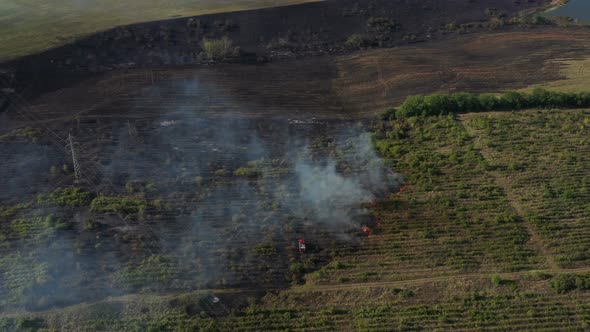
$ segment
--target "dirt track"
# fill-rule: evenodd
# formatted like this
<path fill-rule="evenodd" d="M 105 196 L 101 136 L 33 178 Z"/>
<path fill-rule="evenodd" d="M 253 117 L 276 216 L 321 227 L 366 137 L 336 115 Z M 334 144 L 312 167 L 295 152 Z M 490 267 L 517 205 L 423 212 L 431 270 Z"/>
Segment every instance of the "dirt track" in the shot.
<path fill-rule="evenodd" d="M 441 276 L 399 281 L 381 282 L 354 283 L 339 285 L 335 285 L 307 286 L 295 287 L 288 290 L 285 292 L 301 293 L 299 292 L 328 291 L 336 291 L 348 289 L 370 288 L 381 287 L 393 287 L 400 286 L 407 287 L 418 286 L 424 284 L 439 282 L 446 282 L 455 280 L 472 279 L 484 279 L 488 280 L 491 276 L 491 274 L 466 274 L 447 276 Z M 539 270 L 525 271 L 506 273 L 497 274 L 504 278 L 516 278 L 528 275 L 532 273 L 561 274 L 571 273 L 574 274 L 582 274 L 590 272 L 590 267 L 585 268 L 569 269 L 555 269 Z"/>
<path fill-rule="evenodd" d="M 272 287 L 266 287 L 242 289 L 234 289 L 230 288 L 218 289 L 203 289 L 191 292 L 191 294 L 237 294 L 260 293 L 279 291 L 285 294 L 335 292 L 349 290 L 355 290 L 373 288 L 378 288 L 399 287 L 406 288 L 419 287 L 428 284 L 441 283 L 449 283 L 454 281 L 475 280 L 489 280 L 492 274 L 473 273 L 468 274 L 447 276 L 440 276 L 399 281 L 383 282 L 351 283 L 336 285 L 311 285 L 295 286 L 287 289 Z M 590 267 L 585 268 L 569 269 L 550 269 L 525 271 L 497 274 L 504 279 L 513 280 L 530 275 L 533 273 L 554 275 L 561 274 L 583 274 L 590 273 Z M 133 294 L 121 296 L 114 296 L 102 301 L 81 303 L 68 308 L 82 307 L 102 302 L 130 302 L 136 300 L 141 300 L 142 295 Z M 0 318 L 19 317 L 24 313 L 16 311 L 0 313 Z M 182 294 L 184 293 L 171 293 L 161 294 L 162 293 L 149 295 L 164 298 Z M 63 308 L 44 311 L 36 311 L 35 314 L 46 314 L 63 310 Z"/>

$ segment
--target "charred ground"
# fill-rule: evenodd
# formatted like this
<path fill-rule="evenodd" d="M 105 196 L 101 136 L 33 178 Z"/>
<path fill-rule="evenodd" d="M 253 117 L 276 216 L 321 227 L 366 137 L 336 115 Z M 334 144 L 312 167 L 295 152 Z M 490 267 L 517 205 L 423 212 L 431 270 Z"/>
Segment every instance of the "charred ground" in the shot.
<path fill-rule="evenodd" d="M 449 33 L 476 31 L 502 26 L 513 19 L 519 12 L 541 8 L 548 4 L 550 0 L 521 1 L 497 0 L 493 2 L 456 0 L 448 1 L 383 1 L 330 0 L 313 3 L 241 12 L 217 14 L 131 25 L 117 28 L 85 38 L 68 45 L 7 63 L 4 67 L 17 76 L 14 82 L 21 89 L 27 87 L 32 93 L 66 85 L 69 80 L 86 76 L 90 73 L 107 71 L 118 68 L 138 68 L 207 63 L 214 61 L 227 61 L 253 63 L 310 55 L 335 54 L 367 47 L 390 47 L 442 38 Z M 208 58 L 203 49 L 203 41 L 207 39 L 218 39 L 225 36 L 232 41 L 231 51 L 227 50 L 221 57 Z M 60 77 L 57 81 L 50 77 Z"/>

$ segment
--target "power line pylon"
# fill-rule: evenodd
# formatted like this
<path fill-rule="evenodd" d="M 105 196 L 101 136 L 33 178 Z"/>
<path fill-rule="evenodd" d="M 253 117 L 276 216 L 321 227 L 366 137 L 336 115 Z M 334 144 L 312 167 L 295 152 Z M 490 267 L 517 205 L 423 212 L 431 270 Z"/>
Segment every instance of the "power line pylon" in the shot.
<path fill-rule="evenodd" d="M 77 143 L 71 133 L 69 133 L 68 138 L 68 147 L 70 148 L 73 166 L 74 167 L 75 183 L 79 183 L 82 178 L 82 171 L 81 166 L 78 159 L 77 148 Z"/>

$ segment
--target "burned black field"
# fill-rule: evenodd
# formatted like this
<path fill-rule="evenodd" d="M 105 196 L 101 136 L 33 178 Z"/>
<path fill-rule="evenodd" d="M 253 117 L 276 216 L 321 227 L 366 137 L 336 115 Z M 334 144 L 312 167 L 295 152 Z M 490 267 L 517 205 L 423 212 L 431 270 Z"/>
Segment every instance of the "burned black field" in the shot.
<path fill-rule="evenodd" d="M 198 289 L 243 288 L 247 290 L 275 289 L 302 281 L 303 275 L 326 264 L 335 252 L 355 249 L 363 235 L 362 226 L 374 227 L 375 221 L 365 206 L 398 190 L 403 181 L 375 153 L 363 122 L 311 118 L 304 113 L 291 119 L 260 118 L 264 105 L 253 111 L 259 116 L 247 116 L 249 104 L 239 114 L 231 110 L 232 99 L 212 84 L 195 78 L 191 80 L 166 81 L 142 88 L 133 99 L 133 106 L 129 112 L 107 115 L 99 110 L 73 121 L 39 120 L 39 126 L 26 137 L 16 130 L 3 137 L 2 147 L 7 151 L 23 151 L 9 156 L 1 175 L 9 180 L 2 193 L 3 201 L 15 204 L 25 202 L 27 208 L 3 211 L 7 227 L 3 228 L 4 308 L 24 306 L 32 311 L 139 291 L 178 292 Z M 15 104 L 14 112 L 28 119 L 37 117 L 30 105 Z M 34 275 L 14 275 L 6 271 L 25 271 L 36 268 Z M 306 240 L 306 252 L 301 253 L 297 246 L 300 239 Z M 209 101 L 216 115 L 202 111 Z M 154 106 L 173 101 L 164 108 Z"/>

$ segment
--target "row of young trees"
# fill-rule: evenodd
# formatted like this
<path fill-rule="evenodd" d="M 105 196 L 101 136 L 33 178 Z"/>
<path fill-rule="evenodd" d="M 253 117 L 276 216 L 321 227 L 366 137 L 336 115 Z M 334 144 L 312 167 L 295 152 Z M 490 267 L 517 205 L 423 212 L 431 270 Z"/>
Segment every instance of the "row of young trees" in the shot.
<path fill-rule="evenodd" d="M 547 90 L 540 88 L 536 88 L 530 93 L 525 93 L 514 91 L 510 91 L 498 96 L 490 94 L 456 93 L 454 94 L 436 94 L 425 96 L 420 95 L 408 97 L 400 107 L 396 109 L 391 109 L 386 112 L 384 116 L 386 119 L 397 118 L 403 118 L 420 115 L 427 116 L 434 116 L 458 113 L 492 111 L 501 110 L 515 110 L 535 108 L 579 108 L 590 107 L 590 93 L 586 92 L 578 93 L 556 92 Z"/>

